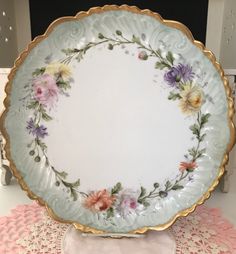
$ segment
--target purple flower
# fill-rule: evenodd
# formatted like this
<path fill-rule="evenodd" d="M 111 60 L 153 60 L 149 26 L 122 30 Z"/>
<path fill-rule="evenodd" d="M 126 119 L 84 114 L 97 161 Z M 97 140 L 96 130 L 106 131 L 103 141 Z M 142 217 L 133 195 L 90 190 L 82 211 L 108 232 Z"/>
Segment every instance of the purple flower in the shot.
<path fill-rule="evenodd" d="M 185 82 L 190 81 L 192 80 L 194 76 L 194 72 L 192 71 L 192 67 L 188 65 L 179 64 L 177 67 L 178 71 L 179 70 L 181 77 L 181 79 Z"/>
<path fill-rule="evenodd" d="M 40 125 L 35 125 L 35 124 L 32 118 L 29 118 L 31 119 L 27 122 L 27 126 L 26 128 L 29 132 L 29 134 L 33 134 L 32 135 L 37 137 L 38 138 L 43 138 L 48 135 L 47 128 L 44 126 L 42 125 L 38 126 Z"/>
<path fill-rule="evenodd" d="M 189 176 L 188 179 L 188 180 L 192 182 L 194 180 L 193 176 Z"/>
<path fill-rule="evenodd" d="M 39 138 L 43 138 L 48 135 L 47 128 L 45 126 L 41 125 L 37 127 L 36 126 L 35 135 Z"/>
<path fill-rule="evenodd" d="M 184 82 L 191 81 L 194 76 L 194 74 L 192 70 L 192 67 L 188 65 L 179 64 L 177 67 L 172 67 L 169 71 L 165 73 L 164 78 L 164 79 L 168 84 L 169 85 L 173 87 L 178 85 L 179 82 L 182 81 Z"/>
<path fill-rule="evenodd" d="M 173 87 L 176 86 L 181 79 L 181 77 L 179 71 L 176 67 L 172 67 L 166 74 L 165 72 L 164 79 L 168 84 L 169 85 Z"/>
<path fill-rule="evenodd" d="M 26 127 L 29 132 L 29 134 L 33 134 L 34 135 L 35 130 L 35 126 L 34 122 L 32 118 L 30 118 L 30 120 L 26 123 L 28 124 L 27 127 Z"/>

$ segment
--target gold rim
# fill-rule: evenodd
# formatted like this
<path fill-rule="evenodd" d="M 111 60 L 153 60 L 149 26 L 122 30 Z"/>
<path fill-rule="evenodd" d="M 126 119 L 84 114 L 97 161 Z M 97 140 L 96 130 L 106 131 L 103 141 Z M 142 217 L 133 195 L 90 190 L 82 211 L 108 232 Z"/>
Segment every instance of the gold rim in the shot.
<path fill-rule="evenodd" d="M 74 20 L 78 20 L 96 13 L 102 13 L 108 11 L 127 11 L 138 14 L 150 16 L 154 18 L 158 21 L 166 25 L 179 30 L 183 32 L 194 45 L 198 47 L 213 64 L 221 77 L 224 85 L 228 103 L 228 123 L 230 131 L 230 140 L 220 166 L 218 177 L 214 181 L 205 194 L 193 205 L 189 208 L 183 210 L 178 213 L 166 223 L 160 225 L 149 227 L 144 227 L 128 232 L 131 233 L 144 233 L 148 230 L 154 230 L 161 231 L 171 226 L 175 222 L 177 218 L 185 216 L 194 211 L 198 205 L 202 204 L 205 200 L 209 198 L 212 192 L 218 184 L 221 177 L 225 171 L 225 167 L 228 161 L 228 156 L 230 151 L 234 145 L 235 141 L 235 129 L 233 121 L 234 109 L 234 103 L 231 94 L 231 90 L 227 79 L 225 76 L 222 68 L 211 51 L 207 50 L 201 42 L 195 41 L 189 29 L 184 25 L 178 22 L 170 20 L 164 20 L 160 15 L 149 10 L 141 10 L 135 6 L 121 5 L 123 6 L 111 5 L 106 5 L 103 7 L 95 7 L 86 12 L 79 12 L 75 17 L 63 17 L 56 20 L 51 24 L 43 35 L 37 37 L 29 44 L 27 48 L 17 59 L 8 77 L 8 82 L 5 89 L 6 95 L 4 102 L 5 110 L 2 115 L 0 121 L 0 127 L 6 142 L 5 151 L 6 149 L 6 156 L 10 163 L 10 167 L 21 187 L 31 199 L 36 200 L 40 205 L 45 206 L 49 214 L 53 219 L 63 223 L 69 223 L 74 225 L 78 229 L 84 232 L 90 232 L 98 234 L 101 233 L 108 233 L 108 232 L 87 226 L 81 224 L 73 221 L 67 221 L 57 216 L 47 203 L 42 199 L 36 195 L 30 190 L 17 169 L 11 157 L 10 148 L 10 139 L 4 126 L 4 121 L 10 106 L 10 100 L 9 98 L 12 87 L 12 82 L 19 67 L 24 61 L 28 55 L 30 51 L 52 32 L 54 28 L 61 23 Z"/>

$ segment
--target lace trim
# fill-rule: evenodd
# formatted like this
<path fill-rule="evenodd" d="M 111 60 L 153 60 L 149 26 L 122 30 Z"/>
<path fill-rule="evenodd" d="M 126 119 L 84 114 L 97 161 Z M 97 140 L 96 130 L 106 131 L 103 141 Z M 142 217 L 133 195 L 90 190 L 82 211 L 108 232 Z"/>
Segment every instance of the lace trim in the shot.
<path fill-rule="evenodd" d="M 175 236 L 177 249 L 176 250 L 176 254 L 190 254 L 195 253 L 208 254 L 232 254 L 236 253 L 236 231 L 233 226 L 226 220 L 221 217 L 221 212 L 217 209 L 212 209 L 202 206 L 197 209 L 195 213 L 189 215 L 188 217 L 179 219 L 176 224 L 172 226 L 171 231 Z"/>

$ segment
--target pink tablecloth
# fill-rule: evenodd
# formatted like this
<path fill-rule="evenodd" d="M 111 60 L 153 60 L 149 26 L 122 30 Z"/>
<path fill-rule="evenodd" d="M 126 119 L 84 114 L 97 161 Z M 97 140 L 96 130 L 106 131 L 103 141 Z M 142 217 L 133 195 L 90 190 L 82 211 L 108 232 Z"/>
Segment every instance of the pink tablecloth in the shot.
<path fill-rule="evenodd" d="M 99 253 L 103 254 L 107 253 L 120 254 L 134 253 L 134 249 L 138 246 L 140 251 L 134 254 L 155 253 L 159 254 L 160 249 L 144 248 L 150 240 L 149 248 L 151 243 L 155 245 L 154 239 L 158 236 L 158 232 L 152 232 L 148 233 L 147 237 L 142 239 L 125 239 L 117 240 L 86 238 L 82 238 L 80 234 L 75 231 L 70 225 L 57 223 L 49 218 L 46 214 L 43 208 L 34 203 L 31 205 L 21 205 L 12 210 L 12 216 L 0 217 L 0 254 L 69 254 L 68 251 L 74 247 L 78 254 L 87 253 L 92 254 Z M 159 243 L 164 243 L 163 247 L 169 247 L 172 242 L 170 237 L 174 237 L 176 242 L 176 254 L 193 254 L 197 253 L 202 254 L 236 254 L 236 229 L 228 221 L 223 218 L 219 209 L 213 209 L 201 206 L 192 214 L 184 218 L 179 219 L 169 230 L 168 234 L 164 233 L 159 233 Z"/>

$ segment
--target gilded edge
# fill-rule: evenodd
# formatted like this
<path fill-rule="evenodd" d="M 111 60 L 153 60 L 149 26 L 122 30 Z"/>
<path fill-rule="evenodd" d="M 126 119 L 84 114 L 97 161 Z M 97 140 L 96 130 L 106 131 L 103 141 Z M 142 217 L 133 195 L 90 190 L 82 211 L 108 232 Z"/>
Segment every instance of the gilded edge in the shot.
<path fill-rule="evenodd" d="M 228 122 L 230 130 L 230 140 L 220 166 L 218 176 L 209 188 L 207 192 L 193 205 L 191 207 L 181 211 L 167 222 L 163 224 L 155 226 L 147 226 L 128 232 L 133 233 L 142 234 L 149 230 L 153 230 L 160 231 L 168 228 L 180 217 L 186 216 L 195 210 L 197 206 L 201 204 L 210 197 L 211 193 L 218 184 L 221 177 L 224 173 L 230 151 L 233 147 L 235 143 L 235 127 L 233 122 L 234 110 L 234 102 L 231 95 L 231 90 L 227 79 L 224 75 L 224 72 L 222 68 L 211 51 L 207 50 L 201 42 L 194 40 L 194 39 L 189 29 L 184 25 L 178 22 L 170 20 L 165 20 L 158 14 L 146 9 L 145 10 L 141 10 L 135 6 L 121 5 L 123 6 L 111 5 L 106 5 L 103 7 L 95 7 L 86 12 L 80 12 L 74 17 L 70 16 L 57 19 L 51 24 L 43 35 L 37 37 L 29 44 L 27 48 L 16 60 L 14 66 L 8 76 L 8 81 L 5 88 L 6 96 L 4 102 L 5 110 L 0 119 L 0 128 L 6 141 L 5 149 L 7 158 L 10 163 L 10 167 L 21 187 L 31 199 L 36 200 L 40 205 L 45 206 L 48 213 L 53 219 L 62 223 L 69 223 L 74 225 L 76 229 L 86 232 L 90 232 L 95 234 L 108 233 L 108 232 L 80 224 L 76 222 L 63 220 L 64 219 L 58 217 L 46 202 L 32 192 L 24 181 L 11 158 L 10 149 L 10 140 L 4 125 L 4 121 L 10 106 L 10 96 L 13 79 L 19 67 L 24 61 L 32 49 L 51 33 L 56 26 L 64 22 L 78 20 L 96 13 L 102 13 L 108 11 L 127 11 L 138 14 L 150 16 L 162 23 L 173 28 L 175 28 L 183 32 L 193 44 L 197 46 L 213 64 L 221 77 L 224 85 L 228 103 Z"/>

